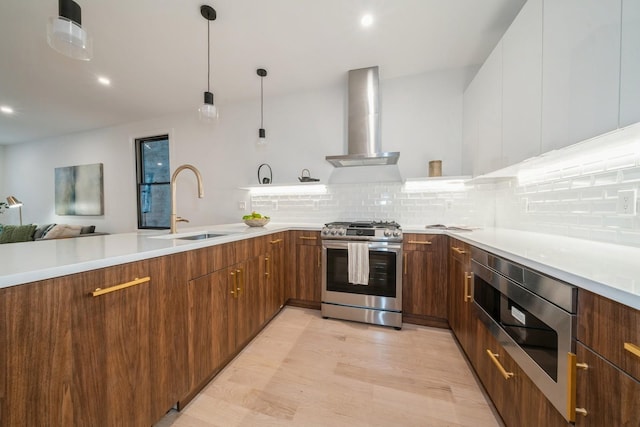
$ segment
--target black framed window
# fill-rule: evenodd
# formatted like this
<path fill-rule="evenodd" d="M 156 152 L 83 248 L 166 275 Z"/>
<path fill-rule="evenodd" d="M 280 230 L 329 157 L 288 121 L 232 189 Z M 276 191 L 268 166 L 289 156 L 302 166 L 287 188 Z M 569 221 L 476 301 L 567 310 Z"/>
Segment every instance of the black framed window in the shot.
<path fill-rule="evenodd" d="M 171 194 L 170 189 L 169 140 L 168 135 L 156 136 L 136 139 L 137 179 L 138 229 L 170 229 Z"/>

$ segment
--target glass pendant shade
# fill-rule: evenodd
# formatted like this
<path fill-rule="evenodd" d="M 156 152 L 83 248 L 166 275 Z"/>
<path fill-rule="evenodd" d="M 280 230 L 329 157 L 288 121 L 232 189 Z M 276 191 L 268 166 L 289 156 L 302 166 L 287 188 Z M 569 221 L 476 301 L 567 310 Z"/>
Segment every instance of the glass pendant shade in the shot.
<path fill-rule="evenodd" d="M 47 39 L 48 43 L 53 49 L 66 56 L 75 59 L 88 61 L 92 58 L 93 50 L 93 43 L 92 39 L 81 25 L 81 10 L 79 5 L 72 0 L 59 0 L 59 17 L 50 17 L 47 27 Z"/>
<path fill-rule="evenodd" d="M 213 94 L 210 92 L 204 92 L 204 102 L 199 109 L 199 115 L 201 120 L 205 121 L 209 121 L 218 118 L 218 112 L 216 106 L 214 105 Z"/>
<path fill-rule="evenodd" d="M 266 132 L 264 128 L 260 128 L 259 130 L 259 134 L 257 142 L 258 145 L 267 145 Z"/>

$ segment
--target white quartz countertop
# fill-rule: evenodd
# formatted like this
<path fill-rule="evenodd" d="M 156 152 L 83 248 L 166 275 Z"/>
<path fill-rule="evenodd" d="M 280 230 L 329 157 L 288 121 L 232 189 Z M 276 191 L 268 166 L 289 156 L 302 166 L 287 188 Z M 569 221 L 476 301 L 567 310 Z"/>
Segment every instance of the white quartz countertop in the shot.
<path fill-rule="evenodd" d="M 173 236 L 166 230 L 155 230 L 116 234 L 4 244 L 0 245 L 0 288 L 32 282 L 140 260 L 152 258 L 200 248 L 288 230 L 321 230 L 322 224 L 284 224 L 270 223 L 263 227 L 248 227 L 243 223 L 179 228 L 179 232 Z M 203 240 L 186 240 L 171 238 L 198 234 L 204 232 L 220 233 L 224 236 Z"/>
<path fill-rule="evenodd" d="M 0 288 L 156 257 L 288 230 L 321 230 L 322 224 L 270 223 L 266 226 L 252 228 L 240 223 L 232 224 L 181 228 L 177 236 L 191 235 L 206 232 L 220 233 L 224 236 L 203 240 L 184 240 L 172 238 L 167 231 L 151 231 L 32 242 L 4 244 L 0 246 Z M 446 234 L 540 272 L 593 292 L 636 309 L 640 309 L 640 248 L 596 242 L 559 236 L 506 229 L 483 229 L 459 232 L 447 230 L 427 229 L 423 225 L 403 226 L 404 233 Z"/>
<path fill-rule="evenodd" d="M 449 235 L 472 245 L 508 259 L 527 267 L 634 308 L 640 310 L 640 248 L 545 234 L 505 229 L 484 229 L 467 232 L 445 232 Z"/>

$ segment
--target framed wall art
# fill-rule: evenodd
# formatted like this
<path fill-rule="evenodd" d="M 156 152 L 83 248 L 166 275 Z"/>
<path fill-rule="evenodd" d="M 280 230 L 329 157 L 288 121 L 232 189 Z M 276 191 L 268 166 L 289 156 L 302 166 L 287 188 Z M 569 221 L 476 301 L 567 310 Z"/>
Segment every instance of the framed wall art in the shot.
<path fill-rule="evenodd" d="M 103 163 L 83 165 L 55 168 L 55 213 L 58 215 L 76 215 L 80 216 L 95 215 L 104 215 Z"/>

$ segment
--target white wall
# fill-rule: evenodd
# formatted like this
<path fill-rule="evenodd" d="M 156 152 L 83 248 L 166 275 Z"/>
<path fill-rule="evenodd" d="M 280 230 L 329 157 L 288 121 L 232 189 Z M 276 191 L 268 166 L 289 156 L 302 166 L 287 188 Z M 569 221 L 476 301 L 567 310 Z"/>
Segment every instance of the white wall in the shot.
<path fill-rule="evenodd" d="M 346 150 L 345 127 L 346 86 L 340 86 L 270 98 L 265 92 L 265 126 L 269 143 L 266 147 L 257 147 L 255 142 L 259 125 L 259 99 L 254 99 L 220 106 L 220 118 L 213 126 L 199 122 L 195 111 L 146 121 L 24 144 L 5 146 L 5 181 L 0 188 L 9 191 L 24 202 L 23 215 L 25 223 L 47 223 L 96 224 L 98 231 L 115 232 L 134 231 L 137 227 L 136 206 L 134 138 L 170 132 L 171 170 L 184 163 L 192 163 L 203 173 L 205 198 L 197 200 L 195 179 L 189 171 L 183 172 L 178 179 L 179 214 L 191 220 L 191 225 L 237 222 L 243 213 L 237 207 L 237 201 L 250 201 L 247 192 L 237 187 L 257 184 L 257 166 L 265 162 L 272 166 L 275 183 L 295 183 L 303 168 L 310 169 L 312 175 L 326 183 L 334 169 L 324 158 L 328 155 L 344 154 Z M 399 167 L 404 177 L 427 176 L 428 160 L 443 159 L 443 175 L 460 175 L 461 156 L 462 92 L 467 69 L 435 72 L 381 81 L 382 119 L 382 145 L 384 151 L 401 151 Z M 56 216 L 54 210 L 54 168 L 89 163 L 104 163 L 105 215 L 100 217 Z"/>

